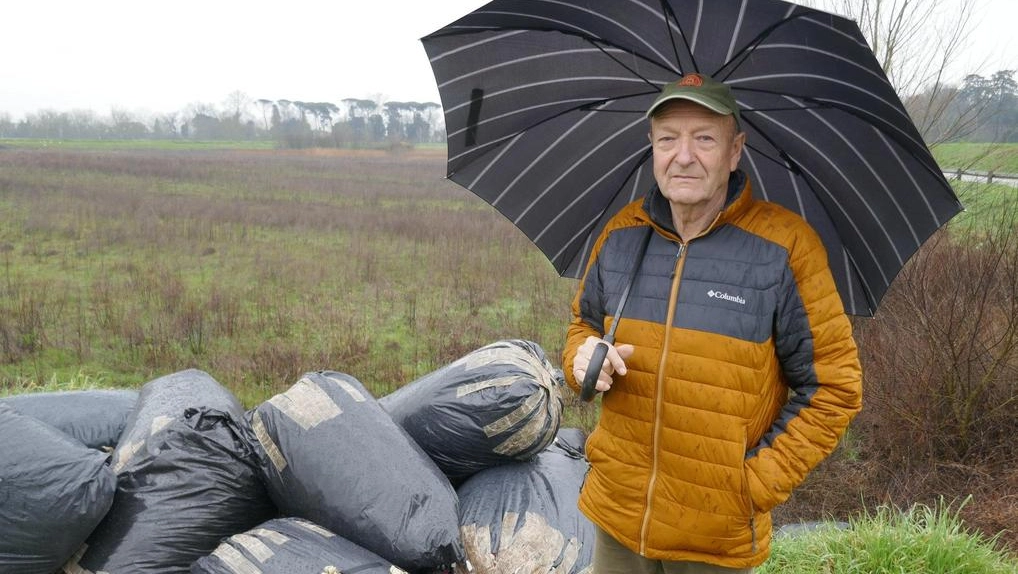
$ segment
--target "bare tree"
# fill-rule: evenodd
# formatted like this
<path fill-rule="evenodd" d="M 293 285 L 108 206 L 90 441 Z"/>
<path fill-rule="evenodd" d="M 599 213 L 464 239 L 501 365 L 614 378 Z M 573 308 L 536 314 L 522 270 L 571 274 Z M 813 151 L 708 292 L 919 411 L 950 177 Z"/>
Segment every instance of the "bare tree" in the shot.
<path fill-rule="evenodd" d="M 252 102 L 251 98 L 245 93 L 239 90 L 229 93 L 223 103 L 226 113 L 239 124 Z"/>
<path fill-rule="evenodd" d="M 908 108 L 913 120 L 929 145 L 960 137 L 974 130 L 987 117 L 986 108 L 969 109 L 944 122 L 949 110 L 956 102 L 962 77 L 952 77 L 972 32 L 972 18 L 983 0 L 799 0 L 804 4 L 844 15 L 856 20 L 895 90 Z"/>
<path fill-rule="evenodd" d="M 264 99 L 259 99 L 255 101 L 262 108 L 264 130 L 267 131 L 270 129 L 269 117 L 275 104 L 272 100 Z"/>

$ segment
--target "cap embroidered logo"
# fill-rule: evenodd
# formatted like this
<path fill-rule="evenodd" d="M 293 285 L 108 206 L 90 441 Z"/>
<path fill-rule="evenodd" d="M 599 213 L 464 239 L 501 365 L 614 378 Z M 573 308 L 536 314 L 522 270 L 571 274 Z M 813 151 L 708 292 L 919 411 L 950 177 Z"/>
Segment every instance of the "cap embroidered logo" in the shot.
<path fill-rule="evenodd" d="M 703 85 L 703 78 L 699 74 L 691 73 L 683 77 L 678 83 L 679 86 L 683 86 L 700 87 Z"/>

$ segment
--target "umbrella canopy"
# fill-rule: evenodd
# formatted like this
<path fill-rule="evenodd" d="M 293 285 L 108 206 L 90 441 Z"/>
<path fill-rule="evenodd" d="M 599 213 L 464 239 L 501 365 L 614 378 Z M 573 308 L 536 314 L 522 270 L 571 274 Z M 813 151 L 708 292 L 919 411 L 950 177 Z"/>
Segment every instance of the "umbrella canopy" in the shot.
<path fill-rule="evenodd" d="M 740 166 L 751 177 L 757 197 L 776 202 L 802 215 L 823 238 L 840 294 L 848 313 L 870 316 L 903 264 L 934 231 L 962 208 L 854 21 L 778 0 L 496 0 L 422 39 L 437 81 L 445 115 L 448 144 L 448 177 L 493 205 L 527 235 L 565 276 L 579 277 L 603 224 L 621 207 L 646 193 L 654 185 L 646 110 L 663 86 L 689 72 L 705 73 L 730 85 L 740 107 L 747 143 Z"/>

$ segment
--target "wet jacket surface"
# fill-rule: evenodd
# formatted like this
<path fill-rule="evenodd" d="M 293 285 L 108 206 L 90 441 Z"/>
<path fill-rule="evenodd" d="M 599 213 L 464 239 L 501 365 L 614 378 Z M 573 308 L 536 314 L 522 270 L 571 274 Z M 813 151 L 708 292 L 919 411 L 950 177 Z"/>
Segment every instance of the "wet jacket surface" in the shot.
<path fill-rule="evenodd" d="M 571 366 L 579 345 L 590 335 L 601 336 L 608 330 L 648 225 L 654 232 L 616 333 L 616 344 L 634 344 L 636 351 L 627 361 L 628 375 L 615 377 L 612 389 L 603 395 L 601 417 L 586 446 L 591 466 L 578 502 L 585 515 L 626 546 L 646 557 L 674 561 L 701 561 L 734 568 L 756 567 L 768 557 L 772 526 L 770 513 L 834 447 L 861 405 L 861 373 L 856 346 L 819 237 L 800 217 L 775 204 L 753 199 L 750 183 L 740 171 L 731 177 L 725 208 L 707 231 L 685 243 L 674 233 L 668 201 L 656 190 L 617 213 L 599 238 L 572 306 L 573 315 L 563 356 L 563 366 Z M 570 368 L 564 368 L 569 384 L 578 388 Z"/>

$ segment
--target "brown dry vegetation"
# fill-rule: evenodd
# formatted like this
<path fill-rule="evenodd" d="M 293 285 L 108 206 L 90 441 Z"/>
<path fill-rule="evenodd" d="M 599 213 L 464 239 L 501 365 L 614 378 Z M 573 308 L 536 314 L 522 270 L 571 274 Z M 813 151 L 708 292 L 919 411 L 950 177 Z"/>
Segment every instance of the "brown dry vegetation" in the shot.
<path fill-rule="evenodd" d="M 403 153 L 397 157 L 382 152 L 146 151 L 71 151 L 7 149 L 0 151 L 0 371 L 4 388 L 22 388 L 83 371 L 112 385 L 134 385 L 183 367 L 202 367 L 252 405 L 287 387 L 305 370 L 330 369 L 349 372 L 381 395 L 498 338 L 519 337 L 538 341 L 552 357 L 558 355 L 574 281 L 561 278 L 520 232 L 476 197 L 444 179 L 444 151 Z"/>
<path fill-rule="evenodd" d="M 0 392 L 20 392 L 79 374 L 107 386 L 133 386 L 184 367 L 204 368 L 251 406 L 290 386 L 301 372 L 329 368 L 354 375 L 380 396 L 493 340 L 518 336 L 539 342 L 557 364 L 576 281 L 559 278 L 545 258 L 508 222 L 472 194 L 443 179 L 444 151 L 385 152 L 196 150 L 69 150 L 0 148 Z M 1018 448 L 1012 436 L 1018 425 L 1018 251 L 1013 202 L 991 226 L 942 233 L 913 259 L 892 286 L 875 318 L 854 321 L 865 373 L 865 406 L 842 445 L 776 513 L 776 521 L 840 519 L 887 502 L 898 506 L 973 498 L 961 510 L 968 523 L 1018 549 Z M 567 424 L 589 427 L 597 413 L 591 406 L 569 402 Z"/>

